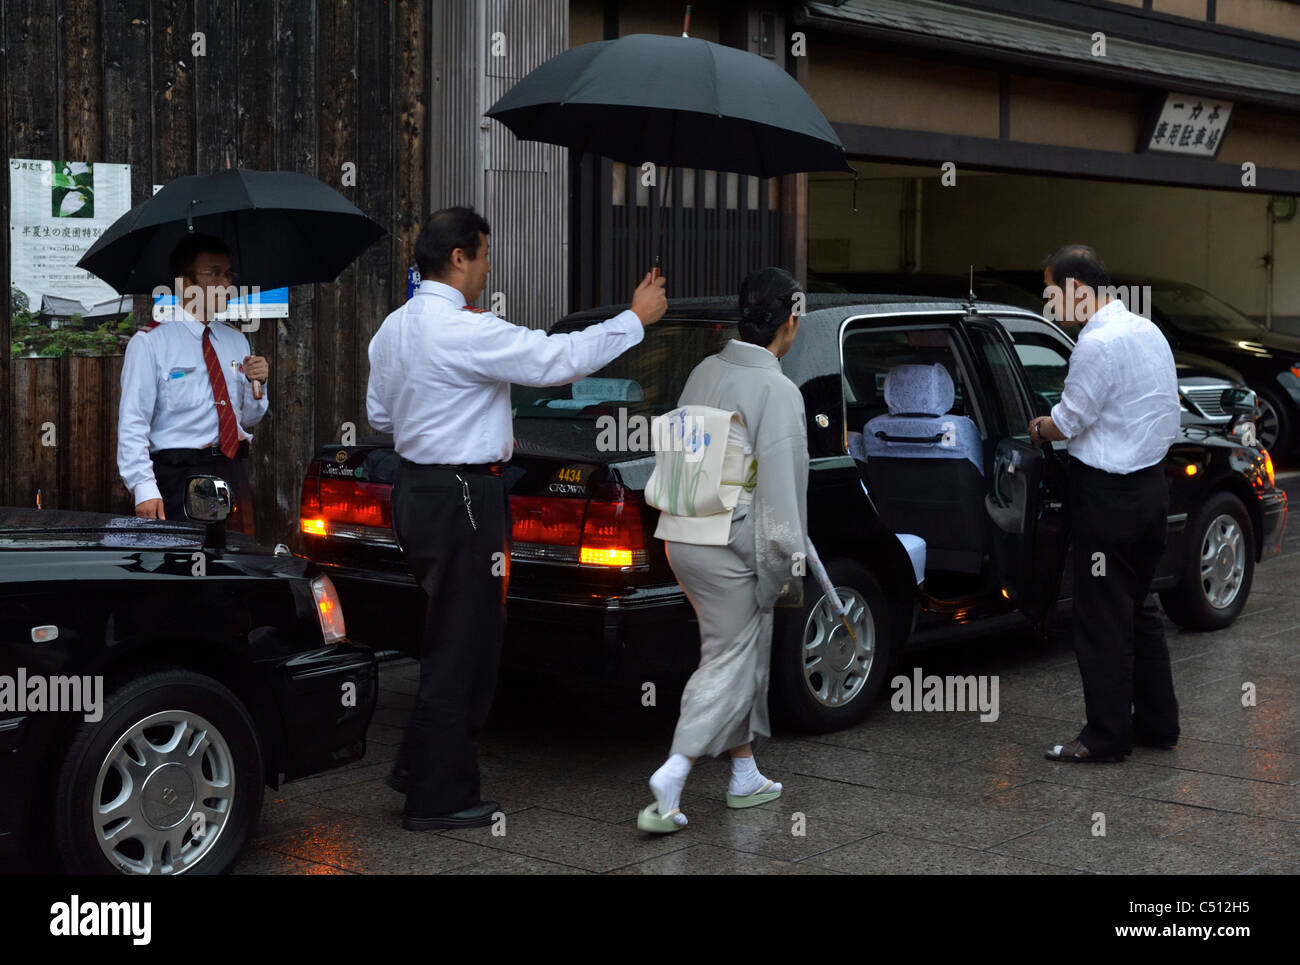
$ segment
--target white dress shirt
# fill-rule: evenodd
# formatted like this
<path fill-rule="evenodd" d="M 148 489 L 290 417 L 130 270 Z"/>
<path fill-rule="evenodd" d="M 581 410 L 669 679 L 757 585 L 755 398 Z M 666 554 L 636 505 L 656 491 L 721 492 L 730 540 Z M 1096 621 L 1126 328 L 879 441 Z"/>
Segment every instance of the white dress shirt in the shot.
<path fill-rule="evenodd" d="M 425 279 L 410 300 L 387 317 L 369 344 L 368 421 L 377 431 L 393 433 L 397 453 L 415 463 L 476 464 L 508 461 L 514 451 L 510 384 L 549 386 L 570 383 L 599 369 L 642 340 L 645 332 L 638 316 L 630 310 L 578 332 L 554 335 L 516 325 L 489 313 L 468 308 L 461 292 L 447 284 Z"/>
<path fill-rule="evenodd" d="M 136 333 L 127 344 L 121 378 L 117 451 L 119 471 L 137 503 L 161 497 L 149 453 L 165 449 L 198 449 L 219 441 L 218 415 L 203 351 L 204 325 L 183 309 L 173 307 L 171 319 Z M 211 322 L 211 341 L 225 378 L 241 441 L 253 438 L 246 428 L 257 424 L 267 414 L 268 400 L 264 385 L 262 400 L 253 399 L 251 384 L 241 371 L 244 358 L 252 354 L 246 336 L 228 322 Z"/>
<path fill-rule="evenodd" d="M 1112 473 L 1127 474 L 1160 462 L 1179 432 L 1180 410 L 1175 363 L 1167 340 L 1154 323 L 1129 311 L 1121 301 L 1112 300 L 1095 313 L 1081 331 L 1070 361 L 1061 399 L 1051 410 L 1052 421 L 1066 437 L 1069 454 L 1090 466 Z"/>

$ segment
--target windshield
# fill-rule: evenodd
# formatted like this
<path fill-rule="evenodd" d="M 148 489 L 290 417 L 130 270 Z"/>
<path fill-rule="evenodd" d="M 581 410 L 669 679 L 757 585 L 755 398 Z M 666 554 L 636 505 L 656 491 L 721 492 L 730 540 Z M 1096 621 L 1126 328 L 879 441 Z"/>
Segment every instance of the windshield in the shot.
<path fill-rule="evenodd" d="M 1235 308 L 1221 301 L 1202 289 L 1189 285 L 1153 286 L 1151 297 L 1154 309 L 1174 328 L 1200 332 L 1247 330 L 1265 331 L 1264 327 Z"/>
<path fill-rule="evenodd" d="M 645 414 L 665 412 L 675 407 L 688 375 L 702 359 L 717 352 L 737 334 L 735 323 L 695 321 L 664 321 L 647 328 L 642 341 L 590 376 L 572 384 L 540 388 L 512 385 L 512 402 L 516 418 L 594 418 L 620 408 Z"/>

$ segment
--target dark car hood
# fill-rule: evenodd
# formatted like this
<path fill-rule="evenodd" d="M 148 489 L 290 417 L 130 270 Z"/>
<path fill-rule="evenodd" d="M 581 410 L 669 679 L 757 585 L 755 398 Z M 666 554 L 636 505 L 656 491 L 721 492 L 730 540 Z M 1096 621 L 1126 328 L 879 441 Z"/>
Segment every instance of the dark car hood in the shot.
<path fill-rule="evenodd" d="M 191 522 L 163 521 L 90 512 L 3 507 L 0 511 L 0 548 L 26 548 L 34 546 L 157 548 L 202 546 L 205 531 L 205 525 Z M 241 534 L 228 533 L 228 548 L 242 552 L 255 551 L 270 552 Z"/>
<path fill-rule="evenodd" d="M 199 550 L 204 543 L 205 527 L 202 523 L 155 520 L 90 512 L 0 507 L 0 552 L 69 551 L 115 551 L 129 556 L 171 551 L 180 552 Z M 279 555 L 238 532 L 229 532 L 222 556 L 236 571 L 249 576 L 299 578 L 316 576 L 319 571 L 309 559 L 292 555 Z M 21 566 L 21 559 L 10 558 L 5 565 Z"/>
<path fill-rule="evenodd" d="M 1181 329 L 1176 333 L 1180 343 L 1189 346 L 1204 345 L 1218 351 L 1226 351 L 1253 359 L 1272 356 L 1289 366 L 1300 359 L 1300 337 L 1284 333 L 1259 329 L 1251 329 L 1212 331 L 1193 331 Z"/>

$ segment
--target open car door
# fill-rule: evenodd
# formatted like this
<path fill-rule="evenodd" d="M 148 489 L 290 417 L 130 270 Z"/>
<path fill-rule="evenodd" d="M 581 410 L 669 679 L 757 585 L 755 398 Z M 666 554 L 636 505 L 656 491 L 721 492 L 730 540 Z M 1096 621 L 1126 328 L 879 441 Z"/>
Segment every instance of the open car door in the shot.
<path fill-rule="evenodd" d="M 1043 625 L 1057 600 L 1068 535 L 1063 499 L 1065 475 L 1060 453 L 1033 446 L 1028 433 L 1029 418 L 1039 414 L 1029 384 L 1009 338 L 992 317 L 968 316 L 963 320 L 994 392 L 989 408 L 996 439 L 985 504 L 992 528 L 991 542 L 993 563 L 1008 600 L 1036 624 Z"/>

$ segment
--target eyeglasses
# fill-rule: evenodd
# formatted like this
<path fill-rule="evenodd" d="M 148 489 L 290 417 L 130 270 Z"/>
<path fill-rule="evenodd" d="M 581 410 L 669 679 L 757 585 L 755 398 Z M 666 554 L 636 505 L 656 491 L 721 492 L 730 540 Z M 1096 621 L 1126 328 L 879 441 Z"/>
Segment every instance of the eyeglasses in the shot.
<path fill-rule="evenodd" d="M 237 274 L 232 270 L 218 268 L 194 273 L 194 277 L 198 280 L 209 280 L 213 282 L 227 281 L 233 284 Z"/>

